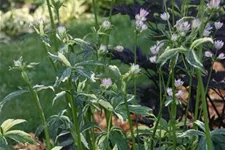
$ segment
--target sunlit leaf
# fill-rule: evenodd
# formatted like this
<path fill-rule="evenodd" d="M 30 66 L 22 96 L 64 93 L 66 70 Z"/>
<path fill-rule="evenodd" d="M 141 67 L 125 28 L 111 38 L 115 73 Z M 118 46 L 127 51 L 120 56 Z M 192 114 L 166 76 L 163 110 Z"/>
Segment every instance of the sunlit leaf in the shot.
<path fill-rule="evenodd" d="M 190 49 L 193 50 L 198 46 L 204 43 L 209 42 L 213 43 L 213 39 L 212 38 L 204 37 L 206 38 L 201 38 L 196 40 L 191 44 Z"/>
<path fill-rule="evenodd" d="M 185 57 L 188 63 L 192 66 L 199 69 L 204 70 L 203 67 L 202 63 L 200 62 L 195 52 L 196 51 L 190 50 L 189 49 L 186 53 L 186 57 Z"/>
<path fill-rule="evenodd" d="M 3 128 L 3 133 L 5 133 L 14 126 L 18 124 L 20 124 L 24 122 L 26 122 L 26 120 L 22 119 L 9 119 L 5 120 L 1 125 L 2 130 Z"/>

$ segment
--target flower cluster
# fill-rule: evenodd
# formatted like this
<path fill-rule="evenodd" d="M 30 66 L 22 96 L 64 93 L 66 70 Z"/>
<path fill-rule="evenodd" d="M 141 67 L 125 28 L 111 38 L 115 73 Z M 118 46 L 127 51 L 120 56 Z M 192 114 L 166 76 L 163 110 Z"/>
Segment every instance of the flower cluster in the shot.
<path fill-rule="evenodd" d="M 136 31 L 137 29 L 140 33 L 141 32 L 145 30 L 148 29 L 148 26 L 144 23 L 147 19 L 146 18 L 149 13 L 149 12 L 142 8 L 141 7 L 139 14 L 136 14 L 135 18 L 136 20 Z"/>
<path fill-rule="evenodd" d="M 182 86 L 184 82 L 180 79 L 176 79 L 178 80 L 175 80 L 174 84 L 176 88 L 178 88 Z M 183 94 L 184 94 L 182 90 L 178 90 L 176 94 L 175 95 L 178 99 L 181 98 L 182 98 Z M 168 96 L 172 97 L 173 95 L 173 91 L 171 87 L 169 87 L 168 86 L 167 91 Z"/>
<path fill-rule="evenodd" d="M 215 42 L 214 40 L 214 46 L 216 50 L 217 51 L 221 49 L 222 49 L 223 45 L 224 47 L 224 42 L 220 40 L 216 40 Z M 204 56 L 210 58 L 214 57 L 213 56 L 213 53 L 212 52 L 208 50 L 209 51 L 205 51 Z M 217 59 L 221 60 L 225 59 L 225 54 L 224 53 L 220 53 L 217 57 Z"/>
<path fill-rule="evenodd" d="M 156 61 L 157 55 L 162 47 L 164 46 L 164 43 L 157 41 L 157 44 L 151 47 L 150 46 L 150 51 L 152 55 L 149 59 L 151 61 L 149 62 L 155 63 Z"/>
<path fill-rule="evenodd" d="M 109 78 L 105 78 L 101 80 L 101 86 L 105 87 L 106 89 L 110 87 L 112 84 L 112 80 Z"/>

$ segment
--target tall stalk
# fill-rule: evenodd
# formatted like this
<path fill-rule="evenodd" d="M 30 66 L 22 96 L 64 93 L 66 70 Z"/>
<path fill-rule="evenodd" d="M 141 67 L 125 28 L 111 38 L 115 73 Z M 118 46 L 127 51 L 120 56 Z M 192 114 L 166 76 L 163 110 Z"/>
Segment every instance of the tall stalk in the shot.
<path fill-rule="evenodd" d="M 47 123 L 45 117 L 44 112 L 41 105 L 38 94 L 37 93 L 32 87 L 29 81 L 29 78 L 27 74 L 23 69 L 21 73 L 21 74 L 24 80 L 30 91 L 33 98 L 35 104 L 38 110 L 38 113 L 41 120 L 42 125 L 43 125 L 45 137 L 46 139 L 46 144 L 47 150 L 50 150 L 51 149 L 50 138 L 49 134 L 48 129 Z"/>
<path fill-rule="evenodd" d="M 132 121 L 130 116 L 129 105 L 128 107 L 127 92 L 126 93 L 127 86 L 125 82 L 123 83 L 122 83 L 124 87 L 123 86 L 122 92 L 125 103 L 126 110 L 128 119 L 129 126 L 132 139 L 133 146 L 133 150 L 136 150 L 135 137 L 134 135 Z"/>
<path fill-rule="evenodd" d="M 53 31 L 54 36 L 53 34 L 54 41 L 55 51 L 58 51 L 58 46 L 56 34 L 56 26 L 54 22 L 53 14 L 51 8 L 50 1 L 49 0 L 45 0 L 47 1 L 47 5 L 49 13 L 50 20 L 51 22 L 51 27 Z"/>
<path fill-rule="evenodd" d="M 97 31 L 99 27 L 98 20 L 97 6 L 96 2 L 94 1 L 96 0 L 92 0 L 92 3 L 94 11 L 95 23 L 95 27 Z"/>
<path fill-rule="evenodd" d="M 78 115 L 78 110 L 76 104 L 73 94 L 74 93 L 74 89 L 72 83 L 72 77 L 70 77 L 68 83 L 68 90 L 70 90 L 70 94 L 68 96 L 71 107 L 72 112 L 72 116 L 74 125 L 75 131 L 77 135 L 77 138 L 78 150 L 83 150 L 82 147 L 80 132 L 79 127 L 79 123 L 77 113 Z"/>

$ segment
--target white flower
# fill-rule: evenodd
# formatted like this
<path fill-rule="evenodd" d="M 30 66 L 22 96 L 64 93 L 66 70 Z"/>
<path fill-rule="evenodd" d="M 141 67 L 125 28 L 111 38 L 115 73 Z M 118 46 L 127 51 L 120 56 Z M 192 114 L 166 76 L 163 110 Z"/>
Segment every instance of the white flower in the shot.
<path fill-rule="evenodd" d="M 192 23 L 192 29 L 199 28 L 201 24 L 201 20 L 197 18 L 193 20 Z"/>
<path fill-rule="evenodd" d="M 168 87 L 167 90 L 168 97 L 169 96 L 173 96 L 173 93 L 172 88 Z"/>
<path fill-rule="evenodd" d="M 119 52 L 123 52 L 124 48 L 123 46 L 119 45 L 118 45 L 113 49 Z"/>
<path fill-rule="evenodd" d="M 184 82 L 180 79 L 175 80 L 175 84 L 174 82 L 175 87 L 177 87 L 182 86 Z"/>
<path fill-rule="evenodd" d="M 214 42 L 214 45 L 217 50 L 219 50 L 223 47 L 224 43 L 225 42 L 221 41 L 218 40 Z"/>
<path fill-rule="evenodd" d="M 149 59 L 151 63 L 155 63 L 156 61 L 156 56 L 151 56 Z"/>
<path fill-rule="evenodd" d="M 164 13 L 160 15 L 161 19 L 165 21 L 169 20 L 170 16 L 168 12 L 164 12 Z"/>
<path fill-rule="evenodd" d="M 207 57 L 211 58 L 213 56 L 212 52 L 208 51 L 205 51 L 204 56 Z"/>
<path fill-rule="evenodd" d="M 159 41 L 157 41 L 157 44 L 151 47 L 150 48 L 150 52 L 154 55 L 158 54 L 160 49 L 163 47 L 164 43 L 163 43 Z"/>
<path fill-rule="evenodd" d="M 132 64 L 129 71 L 131 75 L 132 74 L 137 74 L 142 70 L 138 67 L 140 66 L 136 64 L 137 65 L 133 64 Z"/>
<path fill-rule="evenodd" d="M 104 29 L 108 29 L 111 28 L 111 23 L 109 21 L 105 20 L 102 24 L 102 26 Z"/>
<path fill-rule="evenodd" d="M 178 35 L 176 34 L 172 34 L 171 39 L 172 41 L 176 41 L 178 39 Z"/>
<path fill-rule="evenodd" d="M 185 33 L 189 31 L 190 27 L 190 24 L 186 21 L 184 22 L 179 22 L 176 26 L 177 30 L 180 32 L 185 32 Z"/>
<path fill-rule="evenodd" d="M 216 58 L 221 60 L 225 59 L 225 54 L 224 53 L 220 53 L 218 57 Z"/>
<path fill-rule="evenodd" d="M 207 4 L 209 6 L 207 7 L 211 9 L 214 8 L 218 8 L 221 1 L 222 0 L 209 0 L 211 1 Z"/>
<path fill-rule="evenodd" d="M 218 30 L 223 26 L 223 23 L 219 22 L 215 22 L 214 25 L 217 31 Z"/>
<path fill-rule="evenodd" d="M 141 32 L 147 29 L 148 29 L 148 27 L 144 22 L 140 21 L 136 21 L 136 30 L 140 30 L 138 31 Z"/>
<path fill-rule="evenodd" d="M 107 53 L 108 51 L 107 50 L 107 46 L 102 44 L 101 44 L 99 49 L 99 53 Z"/>
<path fill-rule="evenodd" d="M 150 13 L 145 10 L 146 9 L 141 8 L 139 14 L 136 14 L 135 17 L 136 21 L 142 21 L 140 22 L 146 21 L 146 16 Z"/>
<path fill-rule="evenodd" d="M 204 29 L 203 34 L 204 37 L 208 37 L 211 33 L 210 31 L 206 30 L 205 31 Z"/>
<path fill-rule="evenodd" d="M 63 35 L 66 31 L 66 28 L 63 26 L 59 26 L 58 28 L 57 26 L 57 30 L 59 34 L 59 35 Z"/>
<path fill-rule="evenodd" d="M 212 28 L 210 24 L 208 23 L 205 28 L 203 32 L 203 36 L 207 37 L 211 34 L 211 30 Z"/>
<path fill-rule="evenodd" d="M 112 85 L 112 80 L 109 78 L 105 78 L 103 79 L 102 79 L 101 83 L 103 84 L 100 84 L 106 88 L 106 89 Z"/>
<path fill-rule="evenodd" d="M 182 90 L 180 90 L 174 95 L 178 98 L 181 98 L 183 95 L 184 94 Z"/>

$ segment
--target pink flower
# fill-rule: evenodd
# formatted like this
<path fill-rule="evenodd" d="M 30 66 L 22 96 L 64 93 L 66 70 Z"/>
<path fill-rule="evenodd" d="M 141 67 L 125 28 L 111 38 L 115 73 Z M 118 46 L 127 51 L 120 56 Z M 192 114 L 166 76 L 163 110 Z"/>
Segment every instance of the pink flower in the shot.
<path fill-rule="evenodd" d="M 211 9 L 214 8 L 218 8 L 221 1 L 222 0 L 209 0 L 211 1 L 207 4 L 209 6 L 207 7 Z"/>
<path fill-rule="evenodd" d="M 101 85 L 107 89 L 108 88 L 112 85 L 112 80 L 109 78 L 104 78 L 104 80 L 103 78 L 101 82 L 102 84 Z"/>

